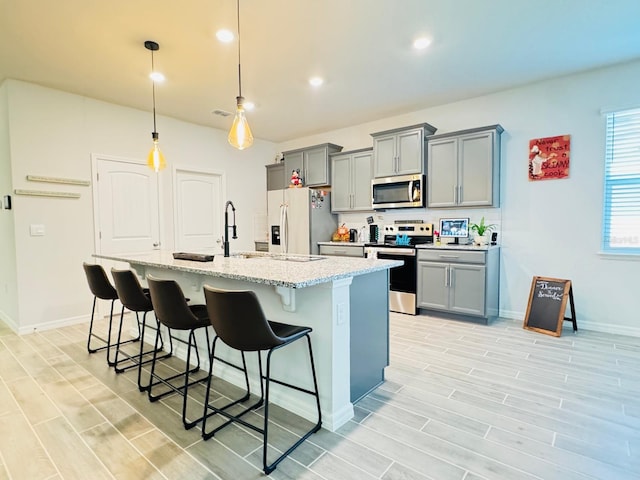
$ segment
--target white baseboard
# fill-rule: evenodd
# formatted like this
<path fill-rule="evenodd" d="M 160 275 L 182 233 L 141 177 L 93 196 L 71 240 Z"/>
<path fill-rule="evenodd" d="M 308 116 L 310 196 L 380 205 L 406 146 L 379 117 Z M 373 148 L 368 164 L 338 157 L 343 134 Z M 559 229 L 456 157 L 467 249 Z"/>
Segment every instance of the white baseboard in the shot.
<path fill-rule="evenodd" d="M 90 320 L 90 315 L 80 315 L 82 316 L 70 317 L 51 321 L 20 327 L 16 329 L 19 335 L 22 335 L 48 330 L 84 323 L 88 323 Z"/>
<path fill-rule="evenodd" d="M 18 330 L 18 326 L 15 323 L 4 311 L 0 310 L 0 320 L 3 322 L 10 328 L 15 332 L 19 331 Z"/>
<path fill-rule="evenodd" d="M 640 337 L 640 327 L 631 327 L 606 323 L 579 320 L 581 319 L 577 315 L 577 323 L 578 331 L 585 330 L 619 335 L 636 337 Z M 526 312 L 519 312 L 501 310 L 499 317 L 524 322 Z"/>

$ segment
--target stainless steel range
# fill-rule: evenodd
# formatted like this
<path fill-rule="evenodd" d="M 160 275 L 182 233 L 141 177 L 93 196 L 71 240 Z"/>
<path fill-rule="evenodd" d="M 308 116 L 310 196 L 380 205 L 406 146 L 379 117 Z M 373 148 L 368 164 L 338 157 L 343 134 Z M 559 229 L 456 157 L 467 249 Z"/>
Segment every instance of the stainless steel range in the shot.
<path fill-rule="evenodd" d="M 392 224 L 382 227 L 380 238 L 381 242 L 368 244 L 365 248 L 365 253 L 368 258 L 374 258 L 400 260 L 404 261 L 404 265 L 390 270 L 389 307 L 391 311 L 416 315 L 417 265 L 415 245 L 433 243 L 433 225 L 428 223 L 413 222 Z"/>

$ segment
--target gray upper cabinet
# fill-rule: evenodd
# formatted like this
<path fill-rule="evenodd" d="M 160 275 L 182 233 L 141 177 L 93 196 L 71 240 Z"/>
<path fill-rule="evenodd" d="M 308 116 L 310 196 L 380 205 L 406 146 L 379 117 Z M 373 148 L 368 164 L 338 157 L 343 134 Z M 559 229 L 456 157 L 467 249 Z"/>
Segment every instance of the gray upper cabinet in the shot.
<path fill-rule="evenodd" d="M 425 167 L 425 141 L 427 136 L 433 134 L 437 128 L 425 123 L 403 128 L 373 133 L 374 173 L 374 177 L 383 177 L 410 174 L 423 174 Z"/>
<path fill-rule="evenodd" d="M 330 185 L 331 179 L 331 168 L 329 155 L 342 150 L 341 146 L 328 143 L 310 147 L 284 152 L 284 163 L 286 184 L 288 185 L 292 171 L 299 170 L 303 180 L 303 185 L 311 187 L 316 186 L 326 186 Z"/>
<path fill-rule="evenodd" d="M 285 168 L 284 162 L 279 162 L 281 163 L 266 165 L 267 187 L 267 191 L 274 190 L 279 190 L 289 187 L 286 183 Z"/>
<path fill-rule="evenodd" d="M 331 192 L 331 212 L 372 211 L 371 200 L 371 180 L 373 176 L 373 157 L 372 148 L 338 153 L 331 155 Z"/>
<path fill-rule="evenodd" d="M 504 130 L 499 124 L 485 127 L 429 137 L 428 147 L 427 178 L 427 208 L 445 207 L 499 206 L 500 135 Z"/>

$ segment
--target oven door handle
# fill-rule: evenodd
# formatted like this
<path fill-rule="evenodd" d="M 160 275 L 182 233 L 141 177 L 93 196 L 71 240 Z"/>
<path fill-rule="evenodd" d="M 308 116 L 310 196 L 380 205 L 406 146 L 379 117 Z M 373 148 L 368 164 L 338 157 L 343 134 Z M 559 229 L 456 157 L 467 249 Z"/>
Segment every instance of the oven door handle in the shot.
<path fill-rule="evenodd" d="M 386 248 L 374 248 L 373 251 L 376 254 L 394 255 L 401 256 L 416 256 L 416 249 L 408 249 Z"/>

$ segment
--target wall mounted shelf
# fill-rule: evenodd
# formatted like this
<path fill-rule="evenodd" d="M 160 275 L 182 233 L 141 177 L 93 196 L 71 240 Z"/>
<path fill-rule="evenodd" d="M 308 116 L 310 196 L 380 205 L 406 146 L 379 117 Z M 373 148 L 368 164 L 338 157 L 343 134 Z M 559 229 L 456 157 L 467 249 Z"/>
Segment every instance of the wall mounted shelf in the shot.
<path fill-rule="evenodd" d="M 32 175 L 27 175 L 26 178 L 29 181 L 51 183 L 73 185 L 86 186 L 90 186 L 90 181 L 86 180 L 75 179 L 65 178 L 51 177 Z"/>
<path fill-rule="evenodd" d="M 13 194 L 17 195 L 43 197 L 71 198 L 80 198 L 80 194 L 72 192 L 63 192 L 45 191 L 33 190 L 15 189 Z"/>

